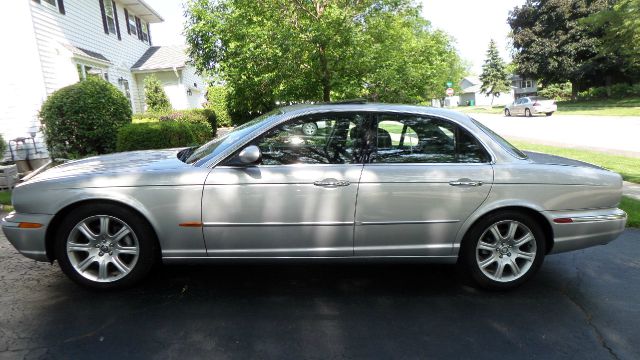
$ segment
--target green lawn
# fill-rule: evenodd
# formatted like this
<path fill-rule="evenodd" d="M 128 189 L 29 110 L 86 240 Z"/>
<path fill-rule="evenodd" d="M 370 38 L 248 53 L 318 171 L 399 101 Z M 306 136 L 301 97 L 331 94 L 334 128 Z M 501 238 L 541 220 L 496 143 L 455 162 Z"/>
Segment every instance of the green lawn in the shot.
<path fill-rule="evenodd" d="M 636 183 L 640 183 L 640 158 L 629 157 L 625 156 L 605 154 L 600 152 L 551 146 L 535 144 L 519 141 L 511 141 L 511 143 L 520 149 L 556 155 L 583 161 L 594 164 L 621 174 L 625 180 Z"/>
<path fill-rule="evenodd" d="M 629 197 L 623 197 L 622 201 L 619 207 L 626 212 L 627 212 L 628 216 L 627 227 L 633 227 L 640 228 L 640 201 Z"/>
<path fill-rule="evenodd" d="M 626 99 L 607 99 L 599 100 L 561 101 L 557 101 L 558 111 L 556 114 L 577 115 L 600 115 L 623 116 L 640 116 L 640 98 L 630 98 Z M 464 106 L 455 108 L 455 110 L 467 113 L 503 114 L 504 110 L 504 106 L 484 107 L 476 106 L 472 107 Z"/>
<path fill-rule="evenodd" d="M 5 205 L 11 205 L 11 193 L 8 191 L 0 191 L 0 204 Z"/>

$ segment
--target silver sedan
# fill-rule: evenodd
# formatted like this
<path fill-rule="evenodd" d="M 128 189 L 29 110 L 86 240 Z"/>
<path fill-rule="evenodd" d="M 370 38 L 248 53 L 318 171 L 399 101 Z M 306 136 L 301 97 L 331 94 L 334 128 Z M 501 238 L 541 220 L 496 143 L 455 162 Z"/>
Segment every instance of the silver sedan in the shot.
<path fill-rule="evenodd" d="M 258 118 L 198 148 L 132 152 L 87 158 L 54 167 L 17 186 L 12 194 L 15 211 L 2 219 L 2 228 L 10 242 L 25 256 L 40 261 L 58 261 L 65 274 L 81 285 L 100 289 L 128 287 L 146 277 L 154 264 L 201 261 L 317 258 L 343 260 L 386 259 L 457 263 L 477 286 L 508 290 L 533 277 L 546 255 L 605 244 L 615 239 L 624 229 L 627 215 L 618 208 L 623 184 L 620 175 L 591 165 L 562 158 L 523 153 L 474 119 L 453 111 L 414 106 L 375 104 L 332 104 L 281 108 Z M 315 124 L 313 132 L 306 131 L 309 123 Z"/>
<path fill-rule="evenodd" d="M 515 100 L 512 104 L 505 106 L 504 112 L 505 116 L 522 115 L 529 117 L 540 114 L 545 114 L 546 116 L 550 116 L 557 111 L 556 101 L 537 96 L 532 96 L 530 97 L 525 97 Z"/>

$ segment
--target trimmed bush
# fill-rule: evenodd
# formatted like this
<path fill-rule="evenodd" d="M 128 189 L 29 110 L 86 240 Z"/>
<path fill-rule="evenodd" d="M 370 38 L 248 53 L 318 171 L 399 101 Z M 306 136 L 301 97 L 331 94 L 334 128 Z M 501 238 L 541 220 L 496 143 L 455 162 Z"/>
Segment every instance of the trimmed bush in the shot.
<path fill-rule="evenodd" d="M 170 148 L 201 145 L 213 138 L 211 128 L 208 124 L 197 123 L 193 123 L 182 121 L 162 121 L 158 122 L 137 123 L 126 125 L 118 131 L 116 151 L 126 151 Z"/>
<path fill-rule="evenodd" d="M 579 97 L 583 99 L 592 99 L 615 98 L 619 99 L 623 98 L 630 97 L 640 96 L 640 84 L 631 85 L 624 83 L 618 83 L 620 84 L 615 84 L 608 87 L 594 87 L 579 93 Z"/>
<path fill-rule="evenodd" d="M 220 127 L 227 127 L 232 126 L 232 122 L 231 118 L 227 109 L 227 91 L 226 87 L 219 85 L 210 86 L 207 91 L 207 98 L 208 108 L 214 111 L 217 117 L 217 125 Z"/>
<path fill-rule="evenodd" d="M 210 109 L 193 109 L 191 110 L 186 110 L 169 112 L 159 113 L 151 113 L 137 114 L 133 115 L 133 123 L 142 123 L 162 121 L 180 121 L 192 123 L 206 124 L 212 129 L 211 135 L 215 136 L 217 129 L 216 113 Z"/>
<path fill-rule="evenodd" d="M 159 79 L 154 75 L 147 75 L 144 80 L 145 102 L 147 106 L 147 110 L 153 112 L 165 112 L 171 110 L 171 105 Z"/>
<path fill-rule="evenodd" d="M 116 137 L 119 128 L 131 122 L 131 105 L 123 93 L 110 83 L 101 79 L 89 78 L 73 85 L 57 90 L 44 103 L 40 111 L 40 115 L 43 125 L 43 130 L 48 148 L 52 158 L 66 158 L 73 159 L 87 156 L 114 152 L 116 148 Z"/>

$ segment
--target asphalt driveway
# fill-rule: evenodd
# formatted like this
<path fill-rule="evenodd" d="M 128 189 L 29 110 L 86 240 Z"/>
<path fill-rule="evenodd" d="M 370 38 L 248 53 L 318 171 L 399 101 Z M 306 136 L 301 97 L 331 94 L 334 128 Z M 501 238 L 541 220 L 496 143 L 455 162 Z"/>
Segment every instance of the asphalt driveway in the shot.
<path fill-rule="evenodd" d="M 468 114 L 504 137 L 532 141 L 542 144 L 584 148 L 630 156 L 640 157 L 640 117 L 630 116 L 599 116 L 559 115 L 555 114 L 550 117 L 543 116 L 527 117 L 507 117 L 495 114 Z"/>
<path fill-rule="evenodd" d="M 487 293 L 460 285 L 450 265 L 329 265 L 325 264 L 174 266 L 161 268 L 148 282 L 137 288 L 119 293 L 95 293 L 81 289 L 66 279 L 56 266 L 31 261 L 21 257 L 0 235 L 0 359 L 31 358 L 63 359 L 188 358 L 473 358 L 486 359 L 515 358 L 640 359 L 640 230 L 627 230 L 620 239 L 606 246 L 549 257 L 538 276 L 523 288 L 509 293 Z"/>

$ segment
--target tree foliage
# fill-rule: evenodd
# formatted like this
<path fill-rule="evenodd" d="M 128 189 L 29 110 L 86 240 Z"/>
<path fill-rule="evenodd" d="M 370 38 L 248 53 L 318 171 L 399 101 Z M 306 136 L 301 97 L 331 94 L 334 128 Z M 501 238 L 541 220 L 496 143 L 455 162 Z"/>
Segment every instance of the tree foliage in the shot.
<path fill-rule="evenodd" d="M 510 83 L 506 69 L 506 65 L 500 55 L 494 40 L 491 39 L 487 52 L 487 56 L 482 67 L 482 72 L 479 78 L 482 84 L 480 91 L 485 94 L 492 96 L 492 105 L 494 97 L 498 97 L 505 92 L 510 91 Z"/>
<path fill-rule="evenodd" d="M 131 122 L 131 104 L 122 92 L 108 82 L 98 78 L 88 78 L 88 79 L 58 90 L 51 95 L 45 102 L 40 111 L 47 146 L 53 158 L 66 158 L 73 159 L 90 155 L 112 153 L 115 149 L 117 132 L 120 127 Z"/>
<path fill-rule="evenodd" d="M 227 90 L 225 86 L 221 85 L 213 85 L 208 88 L 207 93 L 207 107 L 211 109 L 215 112 L 217 119 L 217 125 L 220 127 L 227 127 L 232 125 L 231 119 L 227 107 Z"/>
<path fill-rule="evenodd" d="M 628 81 L 635 81 L 640 80 L 640 0 L 618 0 L 611 7 L 590 16 L 583 22 L 588 26 L 604 29 L 603 35 L 601 39 L 599 51 L 601 56 L 609 58 L 615 58 L 619 60 L 620 69 Z"/>
<path fill-rule="evenodd" d="M 616 54 L 603 55 L 600 50 L 604 31 L 603 26 L 591 26 L 584 21 L 590 16 L 607 9 L 611 6 L 611 0 L 527 0 L 525 4 L 514 9 L 509 15 L 508 22 L 512 30 L 511 36 L 514 50 L 514 61 L 521 75 L 540 79 L 547 83 L 559 83 L 570 81 L 575 95 L 581 88 L 603 84 L 607 81 L 615 81 L 620 79 L 620 57 Z"/>
<path fill-rule="evenodd" d="M 282 103 L 335 100 L 364 97 L 380 101 L 420 103 L 441 94 L 446 81 L 456 82 L 463 76 L 464 68 L 447 35 L 441 32 L 432 30 L 428 22 L 420 16 L 420 9 L 410 0 L 216 0 L 190 0 L 186 9 L 187 22 L 185 32 L 191 57 L 198 69 L 224 81 L 227 86 L 229 111 L 233 117 L 245 119 L 257 113 L 263 113 Z"/>
<path fill-rule="evenodd" d="M 2 136 L 2 134 L 0 134 L 0 162 L 4 156 L 4 154 L 7 148 L 7 145 Z"/>
<path fill-rule="evenodd" d="M 149 75 L 144 78 L 144 82 L 145 102 L 147 106 L 147 110 L 153 112 L 165 112 L 171 110 L 171 105 L 159 79 L 154 75 Z"/>

